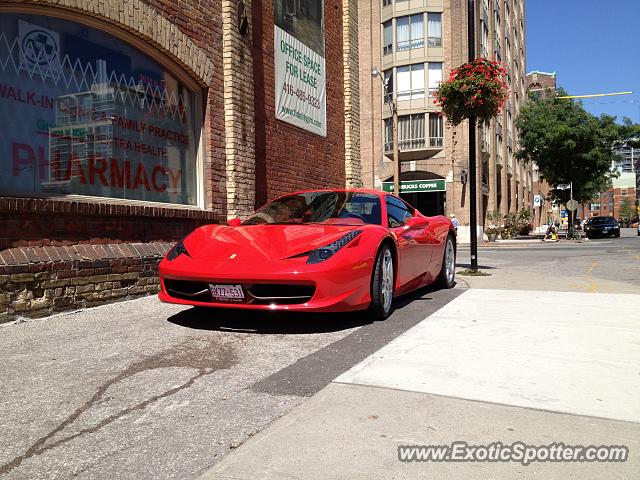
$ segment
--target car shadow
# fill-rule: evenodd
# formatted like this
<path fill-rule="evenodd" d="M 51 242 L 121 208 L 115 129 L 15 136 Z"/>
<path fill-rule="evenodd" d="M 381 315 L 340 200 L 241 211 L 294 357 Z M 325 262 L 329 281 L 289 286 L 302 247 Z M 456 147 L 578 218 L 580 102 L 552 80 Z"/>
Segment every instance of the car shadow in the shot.
<path fill-rule="evenodd" d="M 205 308 L 189 308 L 167 318 L 168 322 L 182 327 L 199 330 L 222 331 L 261 334 L 313 334 L 334 332 L 362 326 L 373 323 L 366 310 L 364 311 L 341 313 L 318 313 L 270 311 L 250 311 L 237 309 Z"/>
<path fill-rule="evenodd" d="M 394 299 L 393 307 L 392 311 L 399 310 L 417 301 L 424 301 L 433 300 L 433 298 L 428 294 L 441 290 L 441 288 L 432 284 L 420 288 L 411 292 L 402 295 Z"/>
<path fill-rule="evenodd" d="M 341 313 L 318 313 L 275 311 L 260 311 L 220 308 L 205 308 L 189 308 L 167 318 L 168 322 L 181 327 L 199 330 L 220 331 L 261 334 L 313 334 L 334 332 L 369 325 L 375 323 L 366 310 Z M 402 295 L 394 299 L 391 313 L 404 308 L 417 301 L 429 301 L 434 299 L 429 295 L 442 289 L 432 284 Z"/>

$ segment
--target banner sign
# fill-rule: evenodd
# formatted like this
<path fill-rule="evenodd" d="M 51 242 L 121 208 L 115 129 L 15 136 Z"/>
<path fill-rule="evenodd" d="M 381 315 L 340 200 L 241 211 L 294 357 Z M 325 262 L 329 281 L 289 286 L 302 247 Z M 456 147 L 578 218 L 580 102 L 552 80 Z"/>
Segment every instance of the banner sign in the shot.
<path fill-rule="evenodd" d="M 274 52 L 275 72 L 275 109 L 276 118 L 322 136 L 326 136 L 326 77 L 324 51 L 323 13 L 323 0 L 307 0 L 303 2 L 290 2 L 286 0 L 275 0 Z"/>
<path fill-rule="evenodd" d="M 401 193 L 408 193 L 431 192 L 446 191 L 445 179 L 438 179 L 436 180 L 426 180 L 404 181 L 400 182 L 400 189 Z M 394 182 L 383 182 L 383 191 L 391 193 L 394 193 Z"/>

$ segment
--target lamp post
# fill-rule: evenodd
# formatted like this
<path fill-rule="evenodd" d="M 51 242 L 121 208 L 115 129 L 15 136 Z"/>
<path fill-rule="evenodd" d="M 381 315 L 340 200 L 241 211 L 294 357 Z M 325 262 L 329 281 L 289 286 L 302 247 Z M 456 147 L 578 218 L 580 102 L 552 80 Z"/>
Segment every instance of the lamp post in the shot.
<path fill-rule="evenodd" d="M 374 78 L 379 78 L 383 85 L 385 99 L 389 102 L 392 115 L 393 131 L 393 145 L 394 185 L 394 194 L 400 197 L 400 183 L 399 179 L 400 175 L 400 170 L 398 154 L 398 120 L 397 105 L 393 97 L 388 95 L 388 86 L 384 80 L 379 70 L 374 66 L 371 71 L 371 76 Z"/>
<path fill-rule="evenodd" d="M 475 116 L 469 116 L 469 184 L 470 206 L 470 238 L 471 260 L 471 270 L 477 270 L 478 266 L 477 251 L 477 195 L 476 188 L 477 184 L 476 159 L 476 120 Z M 468 0 L 468 57 L 470 63 L 475 59 L 475 7 L 474 0 Z"/>
<path fill-rule="evenodd" d="M 565 190 L 570 189 L 570 200 L 566 204 L 568 212 L 568 221 L 569 219 L 568 231 L 573 236 L 574 229 L 573 225 L 574 221 L 574 217 L 573 212 L 577 207 L 577 202 L 575 202 L 573 198 L 573 194 L 572 181 L 568 184 L 558 184 L 556 187 L 557 190 Z"/>

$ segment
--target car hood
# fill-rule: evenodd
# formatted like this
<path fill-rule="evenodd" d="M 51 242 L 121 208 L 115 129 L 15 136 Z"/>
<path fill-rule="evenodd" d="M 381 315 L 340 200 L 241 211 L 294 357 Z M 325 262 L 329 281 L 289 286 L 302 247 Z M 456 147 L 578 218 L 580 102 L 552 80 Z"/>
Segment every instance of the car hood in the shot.
<path fill-rule="evenodd" d="M 233 227 L 218 225 L 210 225 L 202 227 L 193 232 L 185 241 L 185 246 L 191 257 L 195 260 L 217 261 L 226 260 L 232 257 L 240 262 L 254 262 L 277 261 L 307 252 L 314 249 L 331 243 L 351 231 L 365 228 L 366 226 L 305 224 L 290 224 L 284 225 L 269 224 Z"/>

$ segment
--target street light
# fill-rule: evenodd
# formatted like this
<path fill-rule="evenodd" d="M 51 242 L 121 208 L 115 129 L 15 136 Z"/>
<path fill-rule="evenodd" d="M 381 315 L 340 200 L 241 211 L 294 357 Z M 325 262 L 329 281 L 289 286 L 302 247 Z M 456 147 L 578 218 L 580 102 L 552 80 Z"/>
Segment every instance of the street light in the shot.
<path fill-rule="evenodd" d="M 398 120 L 397 105 L 392 95 L 389 97 L 388 86 L 384 80 L 379 70 L 374 66 L 371 70 L 371 74 L 372 78 L 379 78 L 383 85 L 385 100 L 389 102 L 392 115 L 393 129 L 393 145 L 394 183 L 394 194 L 400 197 L 400 190 L 399 181 L 400 173 L 398 153 L 398 128 L 397 130 Z"/>
<path fill-rule="evenodd" d="M 566 204 L 567 209 L 569 212 L 569 223 L 568 230 L 573 236 L 574 230 L 573 226 L 574 222 L 574 218 L 573 211 L 578 209 L 578 202 L 573 199 L 573 194 L 572 181 L 568 184 L 560 184 L 556 185 L 556 190 L 565 190 L 570 189 L 570 200 Z"/>
<path fill-rule="evenodd" d="M 471 270 L 478 270 L 477 246 L 477 188 L 476 147 L 476 118 L 473 114 L 469 119 L 469 195 L 470 199 L 469 203 L 470 213 L 470 238 Z M 471 63 L 475 58 L 475 4 L 474 0 L 468 0 L 467 5 L 468 35 L 468 59 Z"/>

